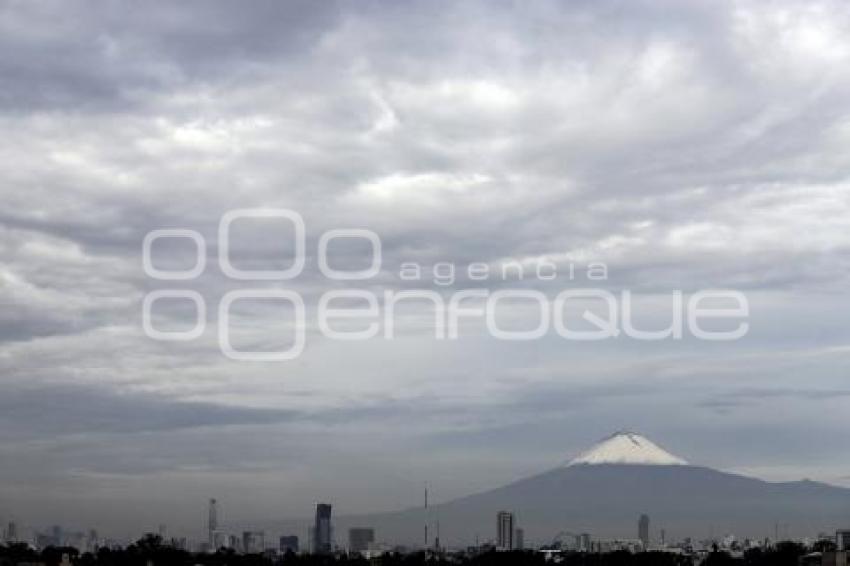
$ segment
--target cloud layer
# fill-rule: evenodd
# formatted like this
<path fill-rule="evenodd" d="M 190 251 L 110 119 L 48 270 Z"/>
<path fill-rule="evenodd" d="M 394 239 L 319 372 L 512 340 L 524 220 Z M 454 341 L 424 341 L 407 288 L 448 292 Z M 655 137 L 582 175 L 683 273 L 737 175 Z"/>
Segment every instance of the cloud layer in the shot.
<path fill-rule="evenodd" d="M 637 429 L 692 461 L 780 478 L 803 477 L 846 482 L 847 389 L 850 240 L 850 9 L 842 2 L 451 3 L 254 3 L 249 10 L 234 3 L 80 3 L 9 2 L 0 7 L 0 246 L 0 507 L 30 526 L 60 521 L 133 533 L 173 517 L 174 529 L 198 532 L 204 498 L 217 495 L 241 519 L 307 515 L 312 501 L 331 498 L 344 512 L 389 509 L 414 504 L 425 479 L 446 499 L 557 464 L 614 429 Z M 220 356 L 213 327 L 195 342 L 154 343 L 141 332 L 141 297 L 164 285 L 144 277 L 141 260 L 142 239 L 153 228 L 193 228 L 205 236 L 210 266 L 194 286 L 214 308 L 223 293 L 237 287 L 216 268 L 218 222 L 225 211 L 243 207 L 287 207 L 301 212 L 308 227 L 306 271 L 291 287 L 311 300 L 330 287 L 315 267 L 317 239 L 328 228 L 369 228 L 382 236 L 384 269 L 368 286 L 378 291 L 410 287 L 397 273 L 404 262 L 469 264 L 546 259 L 560 265 L 558 280 L 523 284 L 549 293 L 588 282 L 566 278 L 570 264 L 607 263 L 610 290 L 632 289 L 654 323 L 670 289 L 740 288 L 751 301 L 751 332 L 738 344 L 608 342 L 581 345 L 551 338 L 528 344 L 504 344 L 474 326 L 457 342 L 437 342 L 414 315 L 402 326 L 403 338 L 350 344 L 322 340 L 311 327 L 304 356 L 286 364 L 239 364 Z M 243 266 L 275 266 L 289 250 L 279 226 L 263 225 L 234 233 L 234 256 Z M 257 342 L 275 342 L 281 316 L 266 308 L 249 319 Z M 186 266 L 188 249 L 174 243 L 156 249 L 162 266 Z M 177 305 L 160 311 L 161 323 L 186 326 L 193 314 Z M 339 266 L 363 266 L 367 252 L 352 248 L 334 256 Z M 461 278 L 447 290 L 427 280 L 418 285 L 443 291 L 482 285 Z M 488 288 L 518 284 L 494 279 Z"/>

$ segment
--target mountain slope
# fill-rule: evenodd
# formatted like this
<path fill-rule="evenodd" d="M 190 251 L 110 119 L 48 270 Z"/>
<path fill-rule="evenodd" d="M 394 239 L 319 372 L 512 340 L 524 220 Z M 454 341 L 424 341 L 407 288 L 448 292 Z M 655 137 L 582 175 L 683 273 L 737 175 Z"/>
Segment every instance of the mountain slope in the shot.
<path fill-rule="evenodd" d="M 548 543 L 560 532 L 588 533 L 597 538 L 637 538 L 637 519 L 643 513 L 650 515 L 652 539 L 658 540 L 661 528 L 667 532 L 667 541 L 692 537 L 698 540 L 732 533 L 741 538 L 772 538 L 776 523 L 791 536 L 811 536 L 850 526 L 850 490 L 811 481 L 774 483 L 691 465 L 639 434 L 621 431 L 610 436 L 572 460 L 568 465 L 491 490 L 423 509 L 412 509 L 391 513 L 335 518 L 337 542 L 344 543 L 347 529 L 353 526 L 374 526 L 379 541 L 412 545 L 422 545 L 426 519 L 433 538 L 439 521 L 442 543 L 460 546 L 493 539 L 496 531 L 496 513 L 502 509 L 516 513 L 516 526 L 524 528 L 526 542 L 536 545 Z M 297 526 L 302 533 L 306 523 Z"/>
<path fill-rule="evenodd" d="M 850 523 L 850 490 L 809 481 L 781 483 L 772 483 L 700 467 L 683 465 L 657 465 L 579 464 L 554 470 L 495 489 L 432 507 L 428 512 L 432 533 L 436 520 L 440 521 L 443 542 L 451 544 L 470 544 L 478 535 L 482 541 L 494 538 L 496 513 L 503 509 L 515 512 L 517 525 L 525 529 L 526 540 L 538 544 L 548 542 L 559 532 L 589 533 L 597 537 L 637 538 L 637 519 L 642 512 L 651 517 L 653 538 L 658 538 L 659 529 L 666 529 L 668 540 L 690 536 L 698 539 L 734 532 L 739 537 L 761 538 L 773 535 L 775 523 L 788 526 L 789 534 L 803 536 L 832 531 Z M 416 543 L 421 542 L 425 515 L 422 509 L 411 509 L 396 513 L 346 518 L 336 521 L 338 531 L 354 524 L 375 526 L 380 540 Z"/>

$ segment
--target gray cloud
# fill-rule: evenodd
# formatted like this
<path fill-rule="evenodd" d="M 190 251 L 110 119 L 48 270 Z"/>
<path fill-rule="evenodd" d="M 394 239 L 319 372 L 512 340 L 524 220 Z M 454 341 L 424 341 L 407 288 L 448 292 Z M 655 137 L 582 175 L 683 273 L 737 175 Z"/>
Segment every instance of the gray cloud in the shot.
<path fill-rule="evenodd" d="M 181 529 L 194 530 L 198 519 L 173 501 L 226 493 L 245 516 L 276 513 L 264 490 L 287 494 L 274 504 L 304 510 L 313 499 L 332 496 L 352 510 L 403 507 L 425 479 L 440 478 L 444 496 L 465 494 L 553 464 L 616 428 L 637 428 L 695 461 L 775 477 L 837 478 L 845 460 L 834 431 L 846 429 L 847 306 L 850 197 L 849 14 L 844 3 L 683 3 L 660 1 L 623 4 L 357 3 L 259 2 L 248 9 L 229 2 L 170 4 L 11 2 L 0 9 L 0 310 L 0 410 L 3 499 L 29 522 L 111 520 L 133 533 L 133 518 L 121 519 L 119 500 L 148 520 L 173 511 Z M 207 299 L 214 325 L 217 300 L 235 286 L 216 266 L 218 220 L 229 208 L 282 206 L 300 211 L 308 225 L 308 266 L 303 276 L 287 284 L 309 300 L 331 287 L 317 272 L 315 252 L 320 232 L 337 227 L 368 227 L 382 236 L 383 272 L 370 284 L 376 291 L 409 287 L 396 273 L 403 262 L 491 262 L 549 258 L 561 267 L 557 281 L 520 283 L 549 293 L 587 285 L 580 268 L 590 260 L 608 263 L 610 290 L 633 289 L 647 325 L 664 322 L 663 298 L 670 290 L 721 287 L 745 290 L 752 306 L 752 332 L 738 344 L 612 342 L 579 346 L 552 338 L 526 345 L 491 341 L 474 325 L 458 343 L 435 342 L 413 317 L 398 340 L 351 345 L 321 340 L 312 324 L 303 358 L 287 364 L 236 364 L 221 357 L 212 327 L 196 342 L 176 344 L 151 343 L 139 329 L 143 294 L 165 284 L 148 280 L 141 270 L 141 240 L 154 228 L 185 227 L 200 231 L 208 243 L 208 270 L 192 285 Z M 243 231 L 234 245 L 240 265 L 268 264 L 288 252 L 277 232 Z M 273 343 L 286 328 L 272 309 L 259 309 L 251 318 L 254 343 Z M 190 325 L 189 309 L 162 304 L 160 323 Z M 186 248 L 166 244 L 156 251 L 163 265 L 184 265 Z M 367 262 L 360 248 L 340 253 L 340 266 Z M 577 280 L 566 276 L 571 262 L 580 266 Z M 477 285 L 461 277 L 449 290 Z M 487 288 L 519 285 L 494 278 Z"/>
<path fill-rule="evenodd" d="M 28 387 L 8 387 L 0 401 L 0 409 L 3 434 L 9 438 L 18 438 L 69 435 L 92 432 L 113 434 L 175 430 L 208 426 L 252 425 L 284 422 L 293 418 L 292 411 L 231 407 L 202 402 L 178 401 L 160 396 L 138 393 L 122 395 L 108 389 L 55 384 L 50 386 Z M 31 415 L 40 415 L 36 422 L 30 420 Z"/>

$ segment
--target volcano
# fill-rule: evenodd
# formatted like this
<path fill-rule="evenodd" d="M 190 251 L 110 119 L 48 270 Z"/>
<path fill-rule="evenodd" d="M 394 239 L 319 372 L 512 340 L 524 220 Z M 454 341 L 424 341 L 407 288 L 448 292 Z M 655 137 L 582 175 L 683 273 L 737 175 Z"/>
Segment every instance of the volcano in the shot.
<path fill-rule="evenodd" d="M 642 435 L 631 432 L 618 432 L 605 439 L 570 461 L 570 465 L 588 464 L 590 465 L 609 464 L 656 465 L 687 465 L 686 461 L 666 451 Z"/>
<path fill-rule="evenodd" d="M 728 534 L 755 539 L 773 538 L 776 525 L 781 525 L 782 533 L 794 537 L 816 536 L 819 532 L 831 532 L 850 524 L 850 489 L 806 480 L 776 483 L 689 464 L 638 433 L 621 432 L 608 437 L 570 461 L 567 465 L 494 489 L 433 506 L 426 511 L 418 508 L 391 513 L 345 517 L 334 520 L 338 533 L 352 526 L 373 525 L 379 541 L 421 545 L 424 522 L 428 521 L 432 534 L 438 520 L 443 544 L 460 546 L 495 538 L 496 513 L 504 509 L 515 514 L 516 526 L 524 528 L 526 543 L 537 545 L 551 543 L 561 533 L 588 533 L 595 538 L 638 538 L 638 516 L 648 514 L 651 520 L 651 539 L 660 540 L 660 530 L 665 529 L 668 541 L 690 537 L 697 540 Z"/>

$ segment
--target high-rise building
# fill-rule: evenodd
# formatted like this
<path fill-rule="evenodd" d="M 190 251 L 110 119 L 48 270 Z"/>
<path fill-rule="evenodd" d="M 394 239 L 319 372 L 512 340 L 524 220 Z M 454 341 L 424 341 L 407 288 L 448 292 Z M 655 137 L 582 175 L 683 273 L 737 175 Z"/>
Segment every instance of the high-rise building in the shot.
<path fill-rule="evenodd" d="M 374 529 L 370 528 L 351 528 L 349 531 L 349 551 L 353 553 L 363 553 L 369 549 L 370 544 L 374 543 L 375 539 L 374 533 Z"/>
<path fill-rule="evenodd" d="M 11 543 L 18 542 L 18 538 L 17 527 L 16 523 L 13 521 L 9 521 L 6 533 L 6 542 Z"/>
<path fill-rule="evenodd" d="M 63 531 L 62 527 L 58 525 L 51 526 L 51 534 L 52 544 L 55 546 L 62 546 L 64 543 Z"/>
<path fill-rule="evenodd" d="M 514 523 L 514 517 L 512 513 L 505 511 L 500 511 L 497 515 L 497 548 L 504 550 L 513 550 Z"/>
<path fill-rule="evenodd" d="M 324 503 L 317 503 L 316 510 L 315 524 L 313 538 L 313 552 L 316 554 L 330 554 L 332 551 L 332 535 L 331 516 L 332 508 L 330 504 Z"/>
<path fill-rule="evenodd" d="M 213 498 L 209 500 L 208 521 L 208 543 L 211 548 L 215 548 L 215 532 L 218 528 L 218 518 L 217 503 L 216 499 Z"/>
<path fill-rule="evenodd" d="M 591 538 L 590 534 L 586 533 L 582 533 L 578 538 L 579 542 L 578 546 L 580 551 L 585 552 L 591 552 Z"/>
<path fill-rule="evenodd" d="M 648 515 L 642 514 L 639 519 L 638 526 L 638 537 L 646 548 L 649 544 L 650 540 L 650 534 L 649 536 L 650 528 L 650 520 Z"/>
<path fill-rule="evenodd" d="M 294 535 L 287 535 L 279 537 L 279 550 L 282 555 L 288 552 L 297 553 L 299 552 L 299 540 L 298 536 Z"/>
<path fill-rule="evenodd" d="M 524 550 L 524 530 L 521 528 L 516 528 L 514 532 L 514 549 L 519 550 Z"/>
<path fill-rule="evenodd" d="M 257 554 L 265 551 L 265 531 L 243 531 L 242 548 L 242 552 L 246 554 Z"/>
<path fill-rule="evenodd" d="M 100 541 L 97 530 L 91 528 L 88 533 L 86 546 L 86 550 L 92 553 L 96 553 L 100 545 Z"/>
<path fill-rule="evenodd" d="M 837 550 L 842 551 L 850 551 L 850 530 L 838 530 L 836 533 L 836 540 Z"/>

